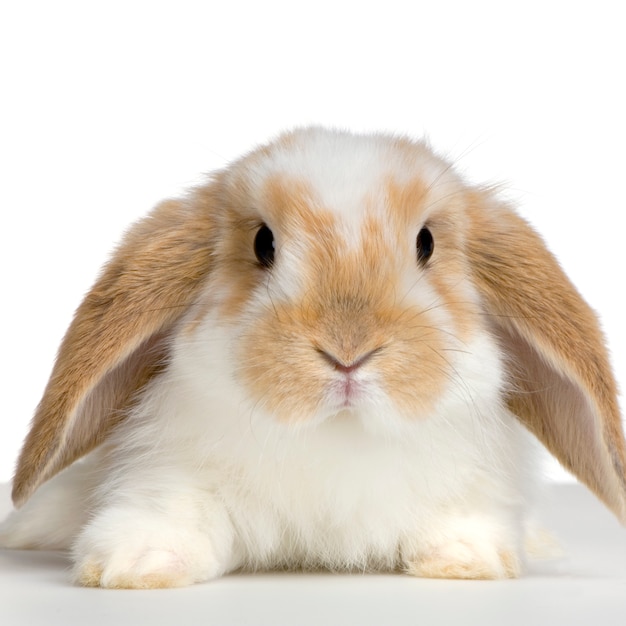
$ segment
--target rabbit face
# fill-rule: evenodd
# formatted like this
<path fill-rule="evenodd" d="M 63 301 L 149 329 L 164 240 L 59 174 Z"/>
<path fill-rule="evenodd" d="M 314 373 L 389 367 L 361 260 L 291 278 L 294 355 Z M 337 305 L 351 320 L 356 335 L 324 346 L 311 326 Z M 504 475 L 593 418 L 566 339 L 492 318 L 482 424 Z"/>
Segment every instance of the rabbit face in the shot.
<path fill-rule="evenodd" d="M 458 177 L 421 145 L 383 138 L 338 145 L 335 139 L 310 141 L 306 135 L 244 158 L 220 181 L 220 199 L 223 209 L 219 217 L 214 269 L 202 302 L 186 324 L 192 331 L 209 311 L 217 311 L 210 324 L 232 328 L 233 374 L 255 404 L 283 423 L 315 424 L 341 413 L 385 414 L 401 421 L 426 419 L 449 391 L 459 392 L 456 355 L 471 338 L 486 332 L 481 320 L 478 294 L 473 286 L 464 253 L 466 224 L 465 190 Z"/>

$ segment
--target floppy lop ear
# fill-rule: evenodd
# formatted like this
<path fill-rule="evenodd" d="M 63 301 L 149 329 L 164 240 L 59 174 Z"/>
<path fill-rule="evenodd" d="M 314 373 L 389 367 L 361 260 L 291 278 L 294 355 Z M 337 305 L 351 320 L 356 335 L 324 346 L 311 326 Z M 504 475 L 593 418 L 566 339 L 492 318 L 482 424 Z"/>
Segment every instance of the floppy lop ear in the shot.
<path fill-rule="evenodd" d="M 510 410 L 534 433 L 562 464 L 583 482 L 615 513 L 622 523 L 626 523 L 626 450 L 615 382 L 596 316 L 575 289 L 541 239 L 524 220 L 507 207 L 496 203 L 487 192 L 470 194 L 470 231 L 467 245 L 473 272 L 487 312 L 509 361 L 512 389 L 508 400 Z"/>
<path fill-rule="evenodd" d="M 80 305 L 60 347 L 51 376 L 36 412 L 19 458 L 13 485 L 13 500 L 17 507 L 24 503 L 39 485 L 102 442 L 117 423 L 121 421 L 140 390 L 164 365 L 168 357 L 169 340 L 177 322 L 197 297 L 211 266 L 211 243 L 213 230 L 215 191 L 209 186 L 186 201 L 164 203 L 132 227 L 94 285 Z"/>

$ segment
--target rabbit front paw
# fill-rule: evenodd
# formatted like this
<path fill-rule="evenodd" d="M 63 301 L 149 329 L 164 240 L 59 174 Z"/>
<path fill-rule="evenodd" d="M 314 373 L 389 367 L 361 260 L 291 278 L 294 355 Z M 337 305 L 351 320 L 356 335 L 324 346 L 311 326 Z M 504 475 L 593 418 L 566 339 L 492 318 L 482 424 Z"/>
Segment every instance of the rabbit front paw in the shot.
<path fill-rule="evenodd" d="M 232 569 L 232 529 L 227 524 L 215 524 L 205 527 L 184 518 L 160 520 L 145 515 L 115 514 L 108 511 L 86 526 L 73 547 L 74 563 L 73 579 L 82 586 L 122 589 L 145 589 L 179 587 L 213 579 Z"/>
<path fill-rule="evenodd" d="M 177 587 L 185 586 L 211 578 L 210 572 L 195 569 L 180 552 L 173 549 L 154 548 L 145 546 L 128 552 L 124 550 L 118 552 L 112 551 L 107 554 L 89 554 L 75 566 L 75 581 L 83 586 L 122 589 L 147 589 Z"/>
<path fill-rule="evenodd" d="M 457 518 L 442 523 L 435 535 L 431 535 L 405 564 L 406 572 L 417 577 L 456 579 L 502 579 L 519 577 L 522 570 L 522 553 L 516 531 L 506 522 L 477 515 Z"/>
<path fill-rule="evenodd" d="M 428 578 L 465 579 L 493 579 L 516 578 L 521 574 L 520 558 L 514 549 L 500 549 L 495 546 L 479 546 L 466 542 L 458 540 L 430 550 L 408 564 L 407 571 L 411 575 Z"/>

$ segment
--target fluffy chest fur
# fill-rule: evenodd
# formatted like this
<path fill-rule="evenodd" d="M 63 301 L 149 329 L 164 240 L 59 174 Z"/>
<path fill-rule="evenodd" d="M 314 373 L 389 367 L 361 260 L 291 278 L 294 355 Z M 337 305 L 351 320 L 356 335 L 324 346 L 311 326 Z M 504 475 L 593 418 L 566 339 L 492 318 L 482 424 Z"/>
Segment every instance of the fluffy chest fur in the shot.
<path fill-rule="evenodd" d="M 391 569 L 405 566 L 406 561 L 435 542 L 450 522 L 466 514 L 470 525 L 477 511 L 494 520 L 490 532 L 501 532 L 520 516 L 522 483 L 528 484 L 526 456 L 530 453 L 528 436 L 502 405 L 503 372 L 498 349 L 488 335 L 476 340 L 453 360 L 460 384 L 452 382 L 429 418 L 417 421 L 375 409 L 345 410 L 319 423 L 279 423 L 256 402 L 244 396 L 238 384 L 228 335 L 209 323 L 192 339 L 186 337 L 151 402 L 150 395 L 119 435 L 109 475 L 103 486 L 103 501 L 135 489 L 138 474 L 142 483 L 185 480 L 181 488 L 191 499 L 206 498 L 209 509 L 224 507 L 233 526 L 233 550 L 227 569 L 281 567 L 321 567 L 333 569 Z M 170 467 L 177 467 L 173 479 L 167 476 Z"/>

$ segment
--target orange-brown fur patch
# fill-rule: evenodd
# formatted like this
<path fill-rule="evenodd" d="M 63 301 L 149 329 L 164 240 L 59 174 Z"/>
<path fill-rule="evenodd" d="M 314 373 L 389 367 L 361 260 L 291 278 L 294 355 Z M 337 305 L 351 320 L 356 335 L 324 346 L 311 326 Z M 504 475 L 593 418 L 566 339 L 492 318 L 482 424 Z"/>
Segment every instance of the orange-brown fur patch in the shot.
<path fill-rule="evenodd" d="M 144 359 L 135 352 L 154 348 L 153 337 L 160 336 L 159 347 L 198 294 L 210 268 L 213 230 L 214 186 L 200 191 L 191 202 L 165 202 L 134 226 L 78 309 L 63 341 L 47 388 L 34 416 L 33 423 L 20 456 L 13 486 L 13 499 L 17 505 L 26 500 L 39 483 L 53 475 L 103 441 L 118 421 L 124 417 L 125 410 L 136 394 L 158 370 L 165 353 L 160 347 Z M 109 383 L 114 373 L 114 385 Z"/>
<path fill-rule="evenodd" d="M 430 229 L 434 239 L 435 251 L 427 269 L 428 279 L 435 288 L 438 295 L 438 302 L 451 316 L 456 326 L 457 337 L 462 341 L 467 341 L 480 323 L 476 303 L 468 299 L 468 294 L 463 291 L 463 284 L 471 282 L 471 273 L 465 251 L 468 220 L 465 211 L 465 188 L 457 186 L 451 190 L 446 187 L 443 191 L 436 186 L 427 186 L 421 178 L 417 177 L 407 184 L 400 184 L 390 177 L 386 185 L 387 201 L 389 205 L 389 218 L 394 227 L 397 240 L 397 251 L 406 247 L 407 233 L 413 247 L 420 228 L 424 226 Z"/>
<path fill-rule="evenodd" d="M 246 362 L 242 368 L 247 383 L 268 408 L 284 419 L 300 419 L 315 412 L 333 373 L 316 351 L 321 350 L 346 363 L 352 363 L 363 355 L 376 350 L 372 365 L 383 378 L 385 388 L 401 410 L 412 415 L 425 415 L 439 396 L 450 372 L 444 354 L 445 339 L 428 312 L 402 305 L 403 293 L 397 279 L 407 263 L 413 264 L 416 275 L 418 271 L 414 248 L 408 247 L 406 232 L 391 240 L 386 235 L 391 227 L 378 216 L 370 215 L 363 224 L 359 248 L 346 248 L 339 221 L 330 211 L 309 205 L 316 200 L 305 184 L 275 179 L 265 187 L 272 209 L 272 224 L 279 224 L 279 237 L 282 229 L 294 229 L 288 234 L 306 241 L 306 258 L 301 261 L 306 278 L 300 296 L 290 302 L 275 302 L 245 345 Z M 393 244 L 401 239 L 406 262 Z"/>
<path fill-rule="evenodd" d="M 486 193 L 478 191 L 467 195 L 471 225 L 467 239 L 473 243 L 467 249 L 474 275 L 495 331 L 499 334 L 502 346 L 509 354 L 515 388 L 508 399 L 511 409 L 565 466 L 584 482 L 626 523 L 626 454 L 617 399 L 616 385 L 595 314 L 579 295 L 541 239 L 525 221 Z"/>

